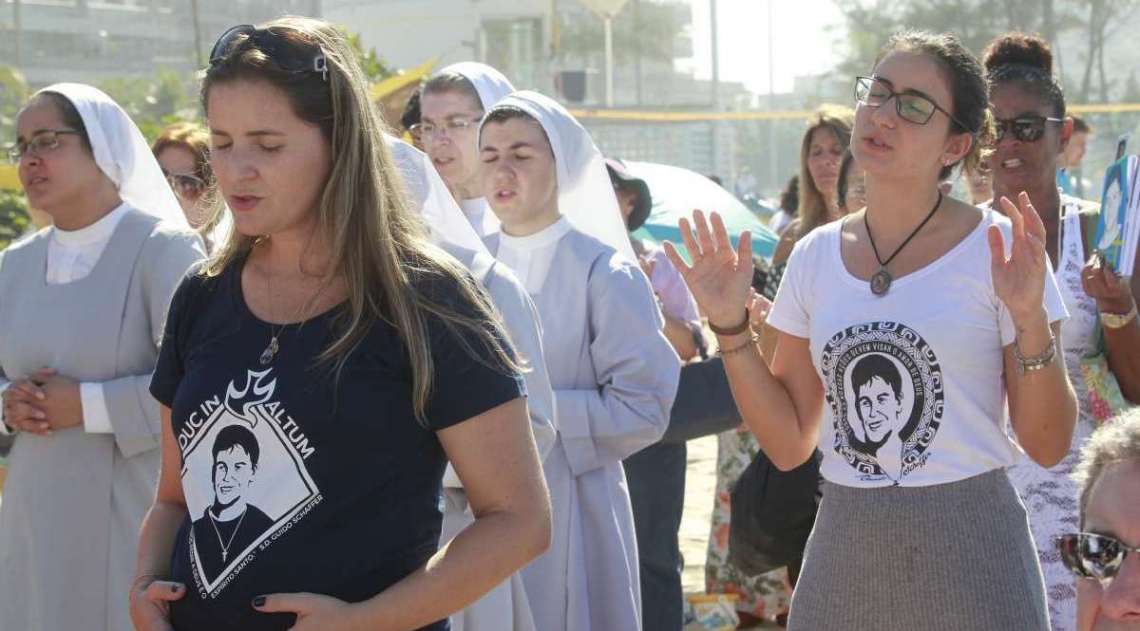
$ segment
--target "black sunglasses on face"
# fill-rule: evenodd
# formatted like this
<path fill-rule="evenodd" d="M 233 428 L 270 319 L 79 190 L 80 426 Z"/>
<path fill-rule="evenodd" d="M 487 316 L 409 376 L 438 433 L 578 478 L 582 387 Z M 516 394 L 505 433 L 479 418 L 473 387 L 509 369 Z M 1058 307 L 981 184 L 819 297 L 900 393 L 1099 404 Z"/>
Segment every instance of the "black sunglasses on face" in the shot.
<path fill-rule="evenodd" d="M 272 27 L 263 29 L 252 25 L 246 24 L 232 27 L 223 33 L 217 40 L 210 53 L 210 66 L 214 67 L 236 52 L 252 47 L 264 53 L 285 71 L 296 73 L 320 73 L 325 81 L 328 81 L 327 59 L 319 46 L 304 46 L 275 31 Z"/>
<path fill-rule="evenodd" d="M 1041 139 L 1045 132 L 1046 123 L 1062 123 L 1064 119 L 1042 116 L 1021 116 L 1011 119 L 999 119 L 995 117 L 995 124 L 997 129 L 996 142 L 1000 142 L 1006 134 L 1011 132 L 1015 139 L 1024 142 L 1035 142 Z"/>
<path fill-rule="evenodd" d="M 873 77 L 860 76 L 856 78 L 855 87 L 855 98 L 857 102 L 873 108 L 878 108 L 894 98 L 896 111 L 900 117 L 907 121 L 920 125 L 926 125 L 936 112 L 941 112 L 963 129 L 968 128 L 956 119 L 951 113 L 938 105 L 932 100 L 924 95 L 911 92 L 896 92 L 885 82 Z"/>
<path fill-rule="evenodd" d="M 1140 553 L 1140 547 L 1132 548 L 1112 537 L 1091 533 L 1062 534 L 1054 539 L 1064 565 L 1078 577 L 1095 579 L 1105 581 L 1113 579 L 1118 573 L 1129 553 Z"/>

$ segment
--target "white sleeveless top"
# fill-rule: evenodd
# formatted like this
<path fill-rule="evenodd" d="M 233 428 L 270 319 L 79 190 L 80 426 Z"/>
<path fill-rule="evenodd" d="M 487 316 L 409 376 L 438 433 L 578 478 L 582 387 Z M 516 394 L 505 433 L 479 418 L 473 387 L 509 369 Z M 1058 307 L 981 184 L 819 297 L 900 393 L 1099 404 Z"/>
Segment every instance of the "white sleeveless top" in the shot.
<path fill-rule="evenodd" d="M 1098 316 L 1096 302 L 1084 292 L 1080 276 L 1086 259 L 1078 202 L 1075 198 L 1063 197 L 1061 208 L 1060 249 L 1054 272 L 1054 277 L 1059 287 L 1062 299 L 1070 317 L 1062 323 L 1061 332 L 1064 355 L 1070 378 L 1080 377 L 1079 363 L 1081 358 L 1091 355 L 1096 349 L 1096 336 Z"/>

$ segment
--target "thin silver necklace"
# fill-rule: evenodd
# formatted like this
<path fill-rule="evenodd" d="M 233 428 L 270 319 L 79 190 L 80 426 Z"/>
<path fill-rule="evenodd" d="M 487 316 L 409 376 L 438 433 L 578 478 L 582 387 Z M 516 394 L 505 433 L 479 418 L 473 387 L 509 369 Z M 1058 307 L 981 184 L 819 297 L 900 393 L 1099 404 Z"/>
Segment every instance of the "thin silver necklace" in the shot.
<path fill-rule="evenodd" d="M 262 366 L 268 366 L 274 359 L 280 348 L 280 337 L 289 323 L 274 325 L 269 322 L 270 334 L 270 341 L 259 357 L 259 361 Z M 300 307 L 294 316 L 294 321 L 301 322 L 301 316 L 309 311 L 323 292 L 328 283 L 324 281 L 311 298 Z M 273 276 L 267 270 L 266 274 L 267 282 L 267 297 L 272 301 L 271 281 Z"/>
<path fill-rule="evenodd" d="M 238 520 L 238 522 L 230 536 L 228 542 L 223 543 L 220 531 L 217 526 L 216 519 L 210 509 L 206 511 L 218 539 L 222 552 L 222 560 L 224 564 L 227 560 L 228 556 L 228 552 L 241 525 L 248 510 L 248 505 L 243 509 L 242 513 Z"/>

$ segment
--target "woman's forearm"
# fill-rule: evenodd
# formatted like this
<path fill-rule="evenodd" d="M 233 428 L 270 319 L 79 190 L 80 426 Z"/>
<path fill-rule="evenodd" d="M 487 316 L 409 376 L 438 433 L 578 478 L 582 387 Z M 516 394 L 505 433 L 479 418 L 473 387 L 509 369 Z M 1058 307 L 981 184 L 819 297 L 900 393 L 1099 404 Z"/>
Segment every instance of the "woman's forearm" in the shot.
<path fill-rule="evenodd" d="M 158 501 L 152 505 L 143 520 L 140 534 L 136 577 L 147 576 L 159 579 L 167 579 L 170 568 L 170 557 L 178 531 L 187 515 L 185 506 L 179 504 Z"/>
<path fill-rule="evenodd" d="M 445 545 L 420 569 L 374 597 L 355 606 L 353 618 L 359 622 L 354 628 L 390 631 L 409 631 L 430 624 L 466 607 L 519 570 L 546 550 L 550 543 L 550 517 L 548 509 L 525 515 L 501 512 L 478 516 L 474 523 Z"/>
<path fill-rule="evenodd" d="M 1050 328 L 1043 312 L 1039 320 L 1018 327 L 1017 342 L 1024 357 L 1036 357 L 1049 346 L 1051 331 L 1055 340 L 1055 354 L 1051 363 L 1038 370 L 1018 371 L 1016 359 L 1006 361 L 1007 379 L 1010 402 L 1011 423 L 1021 445 L 1032 459 L 1045 467 L 1051 467 L 1061 461 L 1069 450 L 1077 415 L 1077 401 L 1067 375 L 1062 356 L 1062 347 L 1059 335 L 1059 324 Z"/>
<path fill-rule="evenodd" d="M 738 348 L 743 344 L 748 343 L 742 350 L 723 355 L 724 365 L 732 393 L 744 423 L 753 434 L 769 459 L 781 470 L 790 470 L 800 465 L 809 458 L 818 440 L 816 424 L 811 422 L 812 415 L 818 415 L 820 409 L 811 409 L 811 394 L 806 395 L 798 406 L 787 385 L 774 376 L 768 363 L 757 345 L 749 342 L 752 332 L 733 336 L 719 336 L 718 342 L 722 351 Z M 818 378 L 811 372 L 817 383 L 814 387 L 818 389 Z M 810 389 L 812 384 L 801 384 Z"/>
<path fill-rule="evenodd" d="M 697 355 L 699 349 L 696 343 L 694 330 L 683 321 L 664 314 L 664 334 L 682 361 L 687 362 Z"/>

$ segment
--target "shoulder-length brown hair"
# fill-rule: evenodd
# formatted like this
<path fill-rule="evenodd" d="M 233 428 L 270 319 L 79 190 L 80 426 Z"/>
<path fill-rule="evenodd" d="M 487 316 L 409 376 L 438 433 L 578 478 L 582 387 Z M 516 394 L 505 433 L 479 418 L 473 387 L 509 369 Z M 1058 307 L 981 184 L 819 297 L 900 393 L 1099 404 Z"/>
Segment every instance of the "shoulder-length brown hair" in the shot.
<path fill-rule="evenodd" d="M 849 145 L 854 122 L 854 111 L 850 108 L 837 105 L 823 105 L 810 116 L 801 144 L 800 161 L 799 196 L 797 213 L 798 223 L 796 238 L 802 237 L 815 228 L 827 222 L 830 212 L 826 204 L 825 198 L 812 177 L 808 165 L 812 136 L 817 129 L 827 129 L 833 133 L 841 146 L 846 149 Z"/>
<path fill-rule="evenodd" d="M 284 92 L 298 117 L 318 127 L 331 146 L 332 165 L 316 209 L 320 230 L 329 239 L 335 272 L 345 278 L 349 303 L 337 321 L 336 336 L 319 360 L 335 362 L 338 370 L 376 322 L 390 324 L 404 342 L 412 372 L 413 406 L 417 418 L 423 423 L 435 371 L 427 324 L 429 319 L 441 322 L 471 357 L 490 356 L 493 366 L 505 372 L 519 370 L 501 323 L 483 291 L 461 264 L 430 243 L 422 218 L 413 210 L 385 141 L 386 127 L 368 96 L 367 81 L 343 33 L 324 21 L 288 16 L 262 25 L 295 48 L 325 55 L 327 79 L 319 72 L 298 72 L 283 68 L 257 46 L 235 42 L 228 56 L 212 64 L 206 72 L 201 93 L 204 108 L 213 85 L 240 80 L 266 81 Z M 256 240 L 233 230 L 205 267 L 204 273 L 215 276 L 248 253 Z"/>
<path fill-rule="evenodd" d="M 219 222 L 224 209 L 214 193 L 216 184 L 209 161 L 210 155 L 210 135 L 201 125 L 191 122 L 178 122 L 167 126 L 153 142 L 151 149 L 156 158 L 167 148 L 181 148 L 187 151 L 194 157 L 194 173 L 206 186 L 204 197 L 199 203 L 208 210 L 208 216 L 205 222 L 198 230 L 202 235 L 209 235 Z"/>

